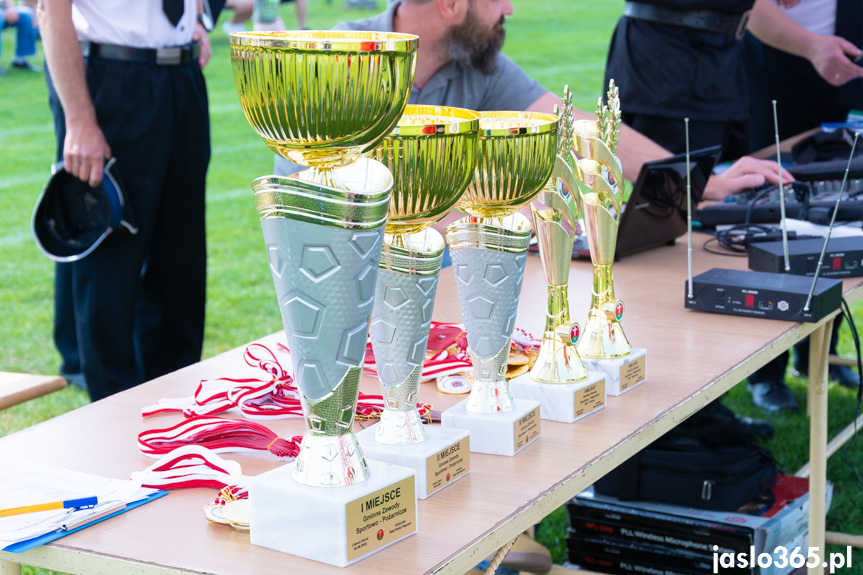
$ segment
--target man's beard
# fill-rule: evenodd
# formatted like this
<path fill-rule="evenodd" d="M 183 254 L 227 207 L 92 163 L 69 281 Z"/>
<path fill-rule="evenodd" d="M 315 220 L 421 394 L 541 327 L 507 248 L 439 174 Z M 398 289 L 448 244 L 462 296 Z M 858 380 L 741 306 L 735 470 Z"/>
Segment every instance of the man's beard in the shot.
<path fill-rule="evenodd" d="M 450 29 L 445 39 L 445 46 L 450 56 L 461 66 L 479 70 L 485 75 L 494 74 L 497 68 L 497 55 L 503 46 L 505 38 L 504 16 L 492 27 L 484 27 L 471 7 L 468 12 L 463 23 Z"/>

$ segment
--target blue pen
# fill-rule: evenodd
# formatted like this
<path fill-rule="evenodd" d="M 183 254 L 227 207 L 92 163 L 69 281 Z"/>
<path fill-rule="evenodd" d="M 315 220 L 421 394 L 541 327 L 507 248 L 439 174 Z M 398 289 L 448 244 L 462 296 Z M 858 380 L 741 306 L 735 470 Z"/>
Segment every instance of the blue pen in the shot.
<path fill-rule="evenodd" d="M 23 506 L 5 509 L 0 509 L 0 517 L 56 509 L 83 509 L 95 507 L 98 503 L 98 498 L 95 496 L 82 498 Z"/>

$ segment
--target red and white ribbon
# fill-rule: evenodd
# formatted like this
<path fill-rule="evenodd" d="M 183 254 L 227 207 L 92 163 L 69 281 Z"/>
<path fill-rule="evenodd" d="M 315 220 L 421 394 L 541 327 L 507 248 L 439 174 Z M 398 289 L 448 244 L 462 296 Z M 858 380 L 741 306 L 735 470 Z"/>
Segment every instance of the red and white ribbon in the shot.
<path fill-rule="evenodd" d="M 160 489 L 209 488 L 220 489 L 230 484 L 238 484 L 237 480 L 243 476 L 239 462 L 223 459 L 211 450 L 199 445 L 187 445 L 171 451 L 143 471 L 132 473 L 131 479 L 145 487 Z"/>
<path fill-rule="evenodd" d="M 244 417 L 251 419 L 261 419 L 295 417 L 302 416 L 302 409 L 297 390 L 292 377 L 281 365 L 270 349 L 260 344 L 252 343 L 244 351 L 244 360 L 250 367 L 258 367 L 270 375 L 270 379 L 244 378 L 246 379 L 222 378 L 200 381 L 193 397 L 160 399 L 156 405 L 144 407 L 141 412 L 144 417 L 164 413 L 182 413 L 187 417 L 219 414 L 233 408 L 239 408 Z"/>
<path fill-rule="evenodd" d="M 199 445 L 215 452 L 268 451 L 279 458 L 292 459 L 298 455 L 302 436 L 295 436 L 289 439 L 279 437 L 276 433 L 261 424 L 249 421 L 212 417 L 192 417 L 168 428 L 148 430 L 138 435 L 138 446 L 145 455 L 156 457 L 167 454 L 179 447 L 191 445 Z"/>

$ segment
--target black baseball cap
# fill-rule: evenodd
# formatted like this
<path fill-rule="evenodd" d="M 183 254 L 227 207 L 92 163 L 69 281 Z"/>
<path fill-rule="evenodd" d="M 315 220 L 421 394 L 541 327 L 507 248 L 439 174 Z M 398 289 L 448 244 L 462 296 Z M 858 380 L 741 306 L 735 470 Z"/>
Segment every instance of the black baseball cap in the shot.
<path fill-rule="evenodd" d="M 52 165 L 52 175 L 36 202 L 31 223 L 33 237 L 37 246 L 44 255 L 57 262 L 71 262 L 82 259 L 94 251 L 106 237 L 122 226 L 134 234 L 138 233 L 115 166 L 116 162 L 113 157 L 106 163 L 101 184 L 94 187 L 65 171 L 63 162 Z"/>

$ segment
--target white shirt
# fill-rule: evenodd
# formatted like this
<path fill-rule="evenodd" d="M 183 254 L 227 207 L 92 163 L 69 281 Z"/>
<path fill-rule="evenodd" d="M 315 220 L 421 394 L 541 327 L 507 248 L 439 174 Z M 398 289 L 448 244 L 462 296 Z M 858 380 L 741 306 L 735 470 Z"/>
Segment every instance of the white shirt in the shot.
<path fill-rule="evenodd" d="M 73 20 L 79 39 L 96 43 L 120 45 L 138 48 L 157 48 L 191 44 L 197 16 L 197 0 L 184 0 L 185 9 L 180 21 L 176 27 L 172 26 L 162 10 L 162 0 L 73 0 L 72 13 Z"/>
<path fill-rule="evenodd" d="M 836 0 L 802 0 L 799 4 L 787 10 L 787 14 L 798 24 L 802 27 L 810 31 L 819 35 L 831 35 L 835 34 L 836 15 L 837 5 Z"/>

